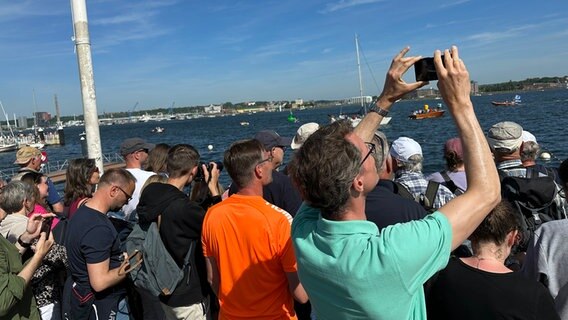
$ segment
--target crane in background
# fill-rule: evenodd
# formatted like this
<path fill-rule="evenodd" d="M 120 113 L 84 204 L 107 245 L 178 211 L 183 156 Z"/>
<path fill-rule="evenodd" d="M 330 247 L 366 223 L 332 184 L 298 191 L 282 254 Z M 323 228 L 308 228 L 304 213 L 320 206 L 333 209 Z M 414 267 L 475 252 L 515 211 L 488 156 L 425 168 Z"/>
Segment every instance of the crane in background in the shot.
<path fill-rule="evenodd" d="M 132 114 L 135 110 L 139 103 L 140 102 L 136 102 L 132 108 L 128 111 L 128 115 L 130 122 L 132 119 L 131 120 Z"/>

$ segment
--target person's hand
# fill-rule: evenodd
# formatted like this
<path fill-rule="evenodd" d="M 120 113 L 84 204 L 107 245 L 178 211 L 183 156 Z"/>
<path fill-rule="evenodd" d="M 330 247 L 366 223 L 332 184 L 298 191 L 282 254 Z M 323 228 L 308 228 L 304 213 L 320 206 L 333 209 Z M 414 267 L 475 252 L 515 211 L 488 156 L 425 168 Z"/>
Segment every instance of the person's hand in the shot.
<path fill-rule="evenodd" d="M 210 162 L 210 165 L 212 169 L 210 173 L 212 177 L 208 180 L 208 187 L 212 195 L 212 196 L 216 196 L 220 193 L 218 189 L 218 182 L 220 174 L 220 171 L 215 162 Z"/>
<path fill-rule="evenodd" d="M 405 57 L 405 54 L 411 49 L 407 46 L 395 56 L 387 73 L 383 90 L 379 98 L 379 104 L 387 108 L 406 94 L 415 90 L 427 84 L 427 81 L 420 81 L 412 83 L 406 83 L 402 78 L 403 74 L 416 62 L 422 58 L 421 56 Z M 380 103 L 382 99 L 385 103 Z"/>
<path fill-rule="evenodd" d="M 143 255 L 141 251 L 135 250 L 130 257 L 127 252 L 123 252 L 123 260 L 118 270 L 118 276 L 122 276 L 130 272 L 138 267 L 143 261 Z M 135 261 L 134 262 L 131 266 L 130 261 L 131 260 Z"/>
<path fill-rule="evenodd" d="M 45 256 L 49 251 L 53 245 L 54 243 L 53 236 L 51 235 L 48 240 L 47 238 L 47 234 L 45 232 L 41 232 L 39 239 L 35 245 L 35 251 L 34 255 L 35 255 L 43 259 Z"/>
<path fill-rule="evenodd" d="M 451 52 L 447 48 L 444 52 L 444 60 L 442 64 L 441 53 L 438 49 L 434 54 L 434 61 L 439 81 L 438 82 L 438 87 L 441 94 L 449 109 L 453 114 L 457 109 L 457 108 L 466 104 L 471 104 L 470 94 L 471 86 L 469 75 L 464 63 L 459 57 L 458 48 L 452 45 Z"/>

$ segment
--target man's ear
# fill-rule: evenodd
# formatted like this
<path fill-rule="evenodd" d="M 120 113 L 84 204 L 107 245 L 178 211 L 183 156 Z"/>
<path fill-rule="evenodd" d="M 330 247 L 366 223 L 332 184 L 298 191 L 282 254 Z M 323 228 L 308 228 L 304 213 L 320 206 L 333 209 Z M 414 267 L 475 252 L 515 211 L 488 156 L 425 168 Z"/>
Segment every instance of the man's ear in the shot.
<path fill-rule="evenodd" d="M 362 178 L 362 177 L 359 173 L 353 180 L 352 184 L 352 188 L 358 193 L 359 193 L 363 192 L 364 184 Z"/>

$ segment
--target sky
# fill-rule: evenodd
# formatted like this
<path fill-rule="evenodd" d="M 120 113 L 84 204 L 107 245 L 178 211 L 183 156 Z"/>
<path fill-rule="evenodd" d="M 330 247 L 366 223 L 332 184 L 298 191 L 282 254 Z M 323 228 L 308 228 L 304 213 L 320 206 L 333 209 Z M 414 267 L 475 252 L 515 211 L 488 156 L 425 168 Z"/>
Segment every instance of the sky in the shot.
<path fill-rule="evenodd" d="M 382 88 L 386 71 L 394 55 L 407 45 L 411 47 L 410 55 L 432 56 L 435 50 L 457 45 L 473 80 L 483 84 L 525 79 L 531 77 L 568 75 L 568 1 L 452 0 L 418 1 L 388 0 L 213 0 L 205 1 L 183 0 L 87 0 L 87 6 L 98 112 L 102 113 L 250 101 L 342 99 L 359 95 L 359 90 L 354 37 L 359 36 L 364 95 L 377 95 Z M 57 94 L 62 115 L 83 114 L 76 54 L 74 48 L 70 2 L 66 0 L 0 0 L 0 100 L 9 116 L 31 116 L 34 110 L 55 113 L 54 94 Z M 404 78 L 408 82 L 415 81 L 412 67 Z"/>

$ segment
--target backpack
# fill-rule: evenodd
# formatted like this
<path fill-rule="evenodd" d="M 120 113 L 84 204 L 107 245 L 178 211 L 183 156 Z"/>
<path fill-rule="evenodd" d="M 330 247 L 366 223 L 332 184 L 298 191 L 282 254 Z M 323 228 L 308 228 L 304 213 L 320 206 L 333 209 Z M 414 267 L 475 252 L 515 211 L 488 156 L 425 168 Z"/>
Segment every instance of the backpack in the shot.
<path fill-rule="evenodd" d="M 164 296 L 171 295 L 185 277 L 189 286 L 191 268 L 190 258 L 193 254 L 195 249 L 195 241 L 191 242 L 189 250 L 184 259 L 182 268 L 180 269 L 165 247 L 159 232 L 159 223 L 160 219 L 158 219 L 158 223 L 154 222 L 147 224 L 136 224 L 127 238 L 125 243 L 127 252 L 131 260 L 130 266 L 140 263 L 138 267 L 133 268 L 129 275 L 130 280 L 138 287 L 147 290 L 154 296 Z M 134 254 L 137 250 L 141 254 Z M 142 258 L 142 262 L 135 260 L 140 260 L 140 255 Z"/>
<path fill-rule="evenodd" d="M 511 203 L 516 210 L 520 224 L 520 229 L 519 231 L 522 236 L 519 246 L 519 250 L 526 251 L 530 239 L 536 229 L 545 222 L 567 218 L 561 204 L 557 202 L 558 189 L 553 177 L 540 175 L 538 170 L 530 170 L 527 167 L 526 177 L 505 176 L 504 172 L 499 169 L 499 174 L 501 178 L 501 191 L 503 199 Z"/>
<path fill-rule="evenodd" d="M 464 193 L 465 191 L 456 185 L 455 183 L 450 177 L 447 173 L 446 171 L 441 171 L 439 172 L 443 179 L 444 179 L 445 185 L 449 190 L 457 196 L 458 196 Z"/>
<path fill-rule="evenodd" d="M 396 193 L 405 198 L 410 199 L 417 202 L 424 207 L 424 208 L 428 213 L 432 213 L 437 210 L 434 207 L 435 200 L 440 184 L 440 183 L 432 181 L 428 181 L 428 185 L 426 191 L 415 197 L 404 185 L 398 182 L 394 181 L 394 183 L 397 187 Z"/>

